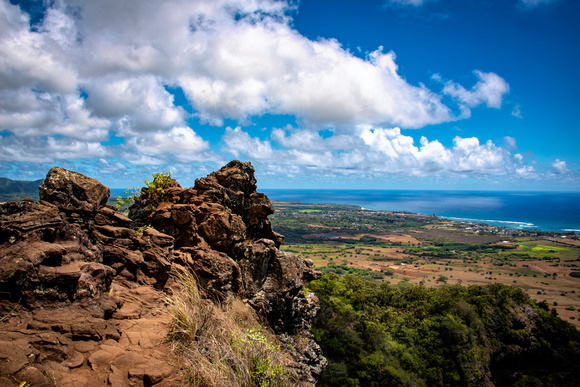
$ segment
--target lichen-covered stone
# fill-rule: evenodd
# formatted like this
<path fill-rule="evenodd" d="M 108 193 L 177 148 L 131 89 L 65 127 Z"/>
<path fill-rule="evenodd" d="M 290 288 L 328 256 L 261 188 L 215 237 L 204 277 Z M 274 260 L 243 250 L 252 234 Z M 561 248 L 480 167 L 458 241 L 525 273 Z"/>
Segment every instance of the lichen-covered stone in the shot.
<path fill-rule="evenodd" d="M 53 167 L 48 173 L 46 178 L 40 187 L 39 192 L 40 199 L 51 203 L 62 209 L 73 211 L 88 211 L 92 212 L 96 211 L 105 205 L 110 195 L 110 189 L 103 185 L 98 181 L 76 172 L 67 170 L 60 167 Z"/>

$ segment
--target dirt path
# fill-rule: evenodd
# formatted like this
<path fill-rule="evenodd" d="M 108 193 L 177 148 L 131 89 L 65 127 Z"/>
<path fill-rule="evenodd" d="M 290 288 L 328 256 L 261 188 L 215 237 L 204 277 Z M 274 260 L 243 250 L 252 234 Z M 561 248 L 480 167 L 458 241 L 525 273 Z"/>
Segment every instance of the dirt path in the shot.
<path fill-rule="evenodd" d="M 19 307 L 0 323 L 0 372 L 5 375 L 15 374 L 11 377 L 0 377 L 0 386 L 16 386 L 25 381 L 32 386 L 69 386 L 73 387 L 88 386 L 174 386 L 180 384 L 180 374 L 175 357 L 165 341 L 170 319 L 160 293 L 149 286 L 138 286 L 133 283 L 113 282 L 112 293 L 116 302 L 123 306 L 107 320 L 91 316 L 90 310 L 73 307 L 35 310 L 33 314 Z"/>
<path fill-rule="evenodd" d="M 548 275 L 550 274 L 546 271 L 535 265 L 531 265 L 530 267 L 543 273 L 544 274 Z"/>

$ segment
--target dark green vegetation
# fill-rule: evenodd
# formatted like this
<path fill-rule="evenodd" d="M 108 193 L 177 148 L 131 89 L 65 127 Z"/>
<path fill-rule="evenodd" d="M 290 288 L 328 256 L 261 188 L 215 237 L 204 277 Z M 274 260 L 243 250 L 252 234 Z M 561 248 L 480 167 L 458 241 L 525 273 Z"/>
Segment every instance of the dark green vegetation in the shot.
<path fill-rule="evenodd" d="M 444 286 L 440 288 L 428 288 L 421 286 L 405 288 L 391 286 L 385 283 L 379 285 L 355 275 L 339 276 L 330 274 L 310 284 L 310 289 L 319 296 L 322 309 L 313 327 L 314 334 L 330 364 L 319 384 L 337 386 L 378 386 L 487 385 L 491 384 L 528 386 L 545 385 L 572 386 L 580 384 L 580 333 L 575 327 L 553 315 L 544 301 L 536 305 L 522 290 L 497 283 L 485 286 Z"/>
<path fill-rule="evenodd" d="M 382 279 L 390 273 L 385 273 L 374 271 L 370 269 L 362 269 L 350 266 L 342 265 L 329 264 L 328 266 L 322 267 L 321 266 L 320 271 L 326 274 L 330 274 L 331 273 L 339 275 L 352 274 L 357 275 L 367 280 L 375 280 Z M 392 275 L 392 271 L 390 274 Z"/>
<path fill-rule="evenodd" d="M 25 197 L 28 197 L 33 199 L 38 200 L 39 196 L 39 186 L 42 184 L 43 180 L 31 181 L 18 181 L 0 177 L 0 202 L 15 201 L 20 200 Z"/>

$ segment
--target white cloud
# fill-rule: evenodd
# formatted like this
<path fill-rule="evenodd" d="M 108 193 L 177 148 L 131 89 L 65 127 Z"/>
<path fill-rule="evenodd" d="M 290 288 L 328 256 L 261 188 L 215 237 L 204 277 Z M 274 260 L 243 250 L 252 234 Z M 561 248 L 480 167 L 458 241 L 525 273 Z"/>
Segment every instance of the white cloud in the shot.
<path fill-rule="evenodd" d="M 234 157 L 239 158 L 245 156 L 251 159 L 267 159 L 271 158 L 273 154 L 273 150 L 270 143 L 267 141 L 263 141 L 257 138 L 253 138 L 246 132 L 242 131 L 240 127 L 236 127 L 234 130 L 228 126 L 222 139 L 224 143 L 223 151 L 232 154 Z"/>
<path fill-rule="evenodd" d="M 566 162 L 559 159 L 556 159 L 552 164 L 552 166 L 556 172 L 556 173 L 561 174 L 565 174 L 569 172 L 571 172 L 570 171 L 567 166 Z"/>
<path fill-rule="evenodd" d="M 477 106 L 483 104 L 491 108 L 500 108 L 505 94 L 509 92 L 509 84 L 502 78 L 494 73 L 485 73 L 477 70 L 473 72 L 478 78 L 478 82 L 473 86 L 471 90 L 467 90 L 462 86 L 452 81 L 446 81 L 443 93 L 451 96 L 464 106 L 464 115 L 469 116 L 470 112 L 469 109 Z"/>
<path fill-rule="evenodd" d="M 272 140 L 279 144 L 283 147 L 303 151 L 318 152 L 335 151 L 343 149 L 347 149 L 352 146 L 352 137 L 347 135 L 334 135 L 330 137 L 324 138 L 318 132 L 307 130 L 292 130 L 289 135 L 284 129 L 273 129 L 271 135 Z"/>
<path fill-rule="evenodd" d="M 386 0 L 386 5 L 397 6 L 412 6 L 417 7 L 422 6 L 422 5 L 431 0 Z"/>
<path fill-rule="evenodd" d="M 498 147 L 489 140 L 484 144 L 480 144 L 478 139 L 474 137 L 470 138 L 465 138 L 455 137 L 453 141 L 454 145 L 453 149 L 454 161 L 453 169 L 457 171 L 496 174 L 502 174 L 506 172 L 506 153 L 502 148 Z"/>
<path fill-rule="evenodd" d="M 195 38 L 205 43 L 195 46 L 195 59 L 190 64 L 197 67 L 195 72 L 187 72 L 179 78 L 179 82 L 203 119 L 220 124 L 224 116 L 241 120 L 250 116 L 268 113 L 294 114 L 306 123 L 318 125 L 351 125 L 359 123 L 390 123 L 412 128 L 452 120 L 449 109 L 440 102 L 440 98 L 423 86 L 412 86 L 398 75 L 393 53 L 383 53 L 380 49 L 372 53 L 367 60 L 360 59 L 345 50 L 334 40 L 312 41 L 300 35 L 286 24 L 278 23 L 268 23 L 263 25 L 250 25 L 246 24 L 226 25 L 218 31 L 197 32 Z"/>
<path fill-rule="evenodd" d="M 69 94 L 64 95 L 44 92 L 24 88 L 16 90 L 0 90 L 0 128 L 7 130 L 20 137 L 27 136 L 62 135 L 73 138 L 93 141 L 105 139 L 108 135 L 108 130 L 111 124 L 108 120 L 95 117 L 86 109 L 83 98 Z"/>
<path fill-rule="evenodd" d="M 557 2 L 558 0 L 519 0 L 519 4 L 525 7 L 526 8 L 535 8 L 542 5 L 545 5 Z"/>
<path fill-rule="evenodd" d="M 118 122 L 121 135 L 135 132 L 152 131 L 162 129 L 168 130 L 184 125 L 185 112 L 174 105 L 172 95 L 166 91 L 160 79 L 150 75 L 130 77 L 126 76 L 122 77 L 117 76 L 95 79 L 85 83 L 84 87 L 88 94 L 86 105 L 95 115 Z"/>
<path fill-rule="evenodd" d="M 157 132 L 145 137 L 141 136 L 132 139 L 139 151 L 148 154 L 169 154 L 185 152 L 197 152 L 202 151 L 208 148 L 208 143 L 198 136 L 194 131 L 187 127 L 173 128 L 167 132 Z"/>
<path fill-rule="evenodd" d="M 350 174 L 355 173 L 376 175 L 399 174 L 418 176 L 437 176 L 462 175 L 466 173 L 482 175 L 507 175 L 512 168 L 509 152 L 489 141 L 480 145 L 478 138 L 465 138 L 455 137 L 452 147 L 448 148 L 438 141 L 430 141 L 425 137 L 421 138 L 419 144 L 415 145 L 413 138 L 402 134 L 399 128 L 386 128 L 364 125 L 357 128 L 357 133 L 333 135 L 324 139 L 319 133 L 305 130 L 276 129 L 272 135 L 272 140 L 277 146 L 273 146 L 271 142 L 254 138 L 240 129 L 228 129 L 225 141 L 229 146 L 228 151 L 235 156 L 246 155 L 260 163 L 268 165 L 277 164 L 298 166 L 308 175 L 308 168 L 314 168 L 318 174 L 331 173 Z"/>
<path fill-rule="evenodd" d="M 5 162 L 48 163 L 53 163 L 58 160 L 77 160 L 106 157 L 110 155 L 109 151 L 98 142 L 81 141 L 67 138 L 46 137 L 46 138 L 7 136 L 9 137 L 0 137 L 0 161 Z"/>
<path fill-rule="evenodd" d="M 399 129 L 417 128 L 467 117 L 474 106 L 501 107 L 510 85 L 497 74 L 474 71 L 478 82 L 471 88 L 433 76 L 444 84 L 442 93 L 435 93 L 422 84 L 410 84 L 399 72 L 395 54 L 379 48 L 361 59 L 332 39 L 313 41 L 294 30 L 289 14 L 294 2 L 267 0 L 153 0 L 145 2 L 136 0 L 62 0 L 51 2 L 42 25 L 30 29 L 28 16 L 6 0 L 0 0 L 0 121 L 2 161 L 47 162 L 93 158 L 106 160 L 114 153 L 121 169 L 125 162 L 144 166 L 209 161 L 222 162 L 223 158 L 212 151 L 210 143 L 188 126 L 189 115 L 176 105 L 166 86 L 181 88 L 194 109 L 194 118 L 221 126 L 226 118 L 248 123 L 255 115 L 284 114 L 296 117 L 301 129 L 273 129 L 269 137 L 254 138 L 240 128 L 226 128 L 221 150 L 233 156 L 259 160 L 274 171 L 281 163 L 283 172 L 296 174 L 314 169 L 326 173 L 410 174 L 415 175 L 506 174 L 527 166 L 508 153 L 510 149 L 474 138 L 455 137 L 451 146 L 422 137 L 418 144 Z M 447 94 L 459 105 L 463 115 L 457 118 L 441 100 Z M 111 136 L 122 137 L 123 143 L 112 148 L 101 144 Z M 422 6 L 427 0 L 393 0 L 400 5 Z M 332 136 L 322 135 L 315 129 L 332 127 Z M 565 163 L 553 165 L 555 171 L 568 169 Z M 521 115 L 517 104 L 512 114 Z"/>
<path fill-rule="evenodd" d="M 20 11 L 19 7 L 12 5 L 7 1 L 1 1 L 0 6 L 0 22 L 3 26 L 0 30 L 0 84 L 2 84 L 2 90 L 30 87 L 50 92 L 71 92 L 75 90 L 78 80 L 74 67 L 68 61 L 69 55 L 51 33 L 44 31 L 39 33 L 30 31 L 28 16 Z"/>
<path fill-rule="evenodd" d="M 288 13 L 296 7 L 292 2 L 269 0 L 202 0 L 193 2 L 181 0 L 124 1 L 108 0 L 89 2 L 82 0 L 65 0 L 49 3 L 42 23 L 31 30 L 29 16 L 7 0 L 1 0 L 0 8 L 0 129 L 18 136 L 49 136 L 60 135 L 77 140 L 105 141 L 110 133 L 129 139 L 140 133 L 168 132 L 186 126 L 187 113 L 174 105 L 173 97 L 164 86 L 181 87 L 201 120 L 220 125 L 228 117 L 242 122 L 265 113 L 294 115 L 305 125 L 343 127 L 361 124 L 382 124 L 416 128 L 455 119 L 440 97 L 422 85 L 412 85 L 399 75 L 394 53 L 384 53 L 381 47 L 364 59 L 356 57 L 334 40 L 311 41 L 293 29 Z"/>
<path fill-rule="evenodd" d="M 209 147 L 209 143 L 204 140 L 189 127 L 175 127 L 167 131 L 161 131 L 146 133 L 141 133 L 126 140 L 121 147 L 124 151 L 122 154 L 123 158 L 137 165 L 159 165 L 167 163 L 168 160 L 174 160 L 185 163 L 196 161 L 218 160 L 216 155 L 208 151 Z"/>
<path fill-rule="evenodd" d="M 521 111 L 520 105 L 518 104 L 517 104 L 513 107 L 511 115 L 518 118 L 523 118 Z"/>
<path fill-rule="evenodd" d="M 524 178 L 533 179 L 538 177 L 538 175 L 535 170 L 536 169 L 532 166 L 520 166 L 515 168 L 515 171 L 518 176 L 520 176 Z"/>

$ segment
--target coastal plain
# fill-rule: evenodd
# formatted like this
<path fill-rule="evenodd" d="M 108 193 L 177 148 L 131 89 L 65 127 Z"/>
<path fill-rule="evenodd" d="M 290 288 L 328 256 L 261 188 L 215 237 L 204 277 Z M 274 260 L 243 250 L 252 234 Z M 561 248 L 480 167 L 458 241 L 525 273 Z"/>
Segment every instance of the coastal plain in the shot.
<path fill-rule="evenodd" d="M 378 282 L 384 281 L 402 287 L 421 285 L 427 287 L 485 285 L 492 283 L 501 283 L 522 289 L 533 299 L 558 316 L 580 328 L 580 242 L 578 234 L 502 228 L 485 224 L 455 221 L 436 217 L 405 212 L 371 211 L 349 205 L 291 203 L 273 201 L 276 213 L 270 217 L 274 230 L 286 236 L 282 249 L 312 260 L 318 270 L 340 274 L 357 274 Z"/>

